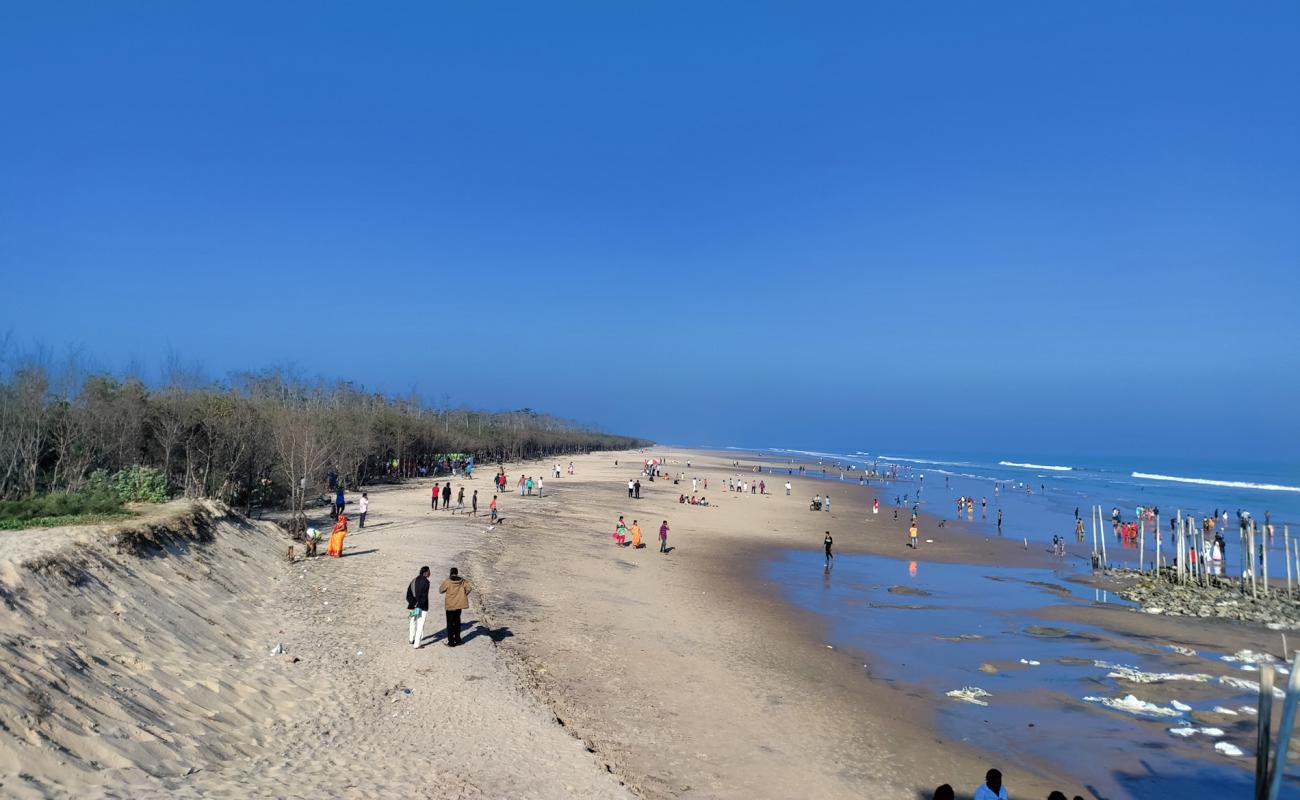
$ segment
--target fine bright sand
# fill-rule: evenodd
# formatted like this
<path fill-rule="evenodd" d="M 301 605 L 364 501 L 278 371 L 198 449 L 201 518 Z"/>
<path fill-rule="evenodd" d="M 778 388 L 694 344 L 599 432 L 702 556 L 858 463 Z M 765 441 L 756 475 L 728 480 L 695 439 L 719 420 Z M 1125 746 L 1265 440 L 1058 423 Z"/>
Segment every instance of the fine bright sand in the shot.
<path fill-rule="evenodd" d="M 0 796 L 161 797 L 860 797 L 913 799 L 941 782 L 973 786 L 991 762 L 978 751 L 935 734 L 933 696 L 873 678 L 862 657 L 828 648 L 819 622 L 788 607 L 758 569 L 770 547 L 808 547 L 811 568 L 819 569 L 822 532 L 831 528 L 838 551 L 905 555 L 905 522 L 868 514 L 869 490 L 850 484 L 832 485 L 832 514 L 807 511 L 808 498 L 828 484 L 795 476 L 793 497 L 784 496 L 783 477 L 767 475 L 769 497 L 719 492 L 733 455 L 655 451 L 671 470 L 709 478 L 709 509 L 677 504 L 690 485 L 642 481 L 642 500 L 627 499 L 626 480 L 638 476 L 642 454 L 598 454 L 574 459 L 577 475 L 550 478 L 551 462 L 506 466 L 511 490 L 501 498 L 502 524 L 429 510 L 429 480 L 371 490 L 368 525 L 352 532 L 343 559 L 286 560 L 287 538 L 270 523 L 250 522 L 209 504 L 176 502 L 121 526 L 0 533 L 0 673 Z M 435 595 L 422 650 L 407 645 L 404 589 L 421 565 L 431 566 L 435 586 L 453 565 L 475 583 L 461 649 L 443 648 L 441 604 Z M 953 535 L 922 551 L 922 558 L 1013 564 L 1033 558 L 1011 543 Z M 1050 788 L 1079 791 L 1037 764 L 999 764 L 1018 796 L 1045 796 Z M 645 549 L 616 548 L 610 536 L 619 513 L 642 522 Z M 473 481 L 452 480 L 488 506 L 493 468 L 483 464 Z M 520 472 L 546 479 L 545 497 L 520 498 L 512 488 Z M 657 527 L 669 521 L 671 554 L 658 553 Z"/>

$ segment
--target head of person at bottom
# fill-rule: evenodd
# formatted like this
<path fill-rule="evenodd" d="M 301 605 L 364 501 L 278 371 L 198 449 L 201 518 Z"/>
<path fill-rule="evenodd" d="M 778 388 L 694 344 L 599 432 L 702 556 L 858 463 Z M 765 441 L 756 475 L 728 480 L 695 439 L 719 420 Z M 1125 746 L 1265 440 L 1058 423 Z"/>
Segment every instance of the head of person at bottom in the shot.
<path fill-rule="evenodd" d="M 955 792 L 952 786 L 945 783 L 935 789 L 932 796 L 933 800 L 955 800 Z"/>
<path fill-rule="evenodd" d="M 1066 796 L 1062 792 L 1058 791 L 1052 791 L 1048 796 L 1047 800 L 1067 800 Z"/>
<path fill-rule="evenodd" d="M 1002 783 L 1002 773 L 996 769 L 990 769 L 986 774 L 985 783 L 979 786 L 974 793 L 973 800 L 1007 800 L 1008 796 L 1005 788 Z"/>
<path fill-rule="evenodd" d="M 459 579 L 458 568 L 452 567 L 450 570 L 449 577 L 452 579 Z"/>

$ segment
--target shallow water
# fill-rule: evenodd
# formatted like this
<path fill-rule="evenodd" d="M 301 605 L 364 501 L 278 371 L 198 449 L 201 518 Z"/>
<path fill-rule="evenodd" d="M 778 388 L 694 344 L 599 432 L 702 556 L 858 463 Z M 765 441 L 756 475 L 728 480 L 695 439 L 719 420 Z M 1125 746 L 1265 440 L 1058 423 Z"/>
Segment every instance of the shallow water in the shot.
<path fill-rule="evenodd" d="M 1037 618 L 1031 612 L 1050 605 L 1127 602 L 1072 582 L 1070 572 L 903 561 L 882 556 L 838 555 L 832 570 L 825 570 L 819 553 L 783 551 L 766 566 L 767 576 L 782 585 L 787 600 L 826 619 L 830 645 L 869 654 L 862 671 L 871 679 L 897 682 L 932 693 L 940 733 L 1015 760 L 1021 753 L 1048 764 L 1107 798 L 1246 797 L 1253 786 L 1254 717 L 1240 712 L 1235 716 L 1212 713 L 1216 706 L 1234 709 L 1257 702 L 1255 693 L 1218 683 L 1220 674 L 1258 681 L 1258 674 L 1221 659 L 1222 653 L 1179 654 L 1166 643 L 1116 634 L 1097 627 Z M 1129 694 L 1168 709 L 1175 700 L 1192 708 L 1169 717 L 1137 716 L 1082 699 L 1086 697 L 1121 698 Z M 1212 675 L 1209 682 L 1172 681 L 1138 684 L 1107 676 L 1113 670 L 1096 662 L 1153 672 Z M 983 707 L 947 697 L 946 691 L 975 686 L 990 693 Z M 1188 725 L 1223 729 L 1221 738 L 1198 733 L 1182 739 L 1168 730 Z M 1219 740 L 1237 745 L 1247 756 L 1233 759 L 1213 750 Z M 1300 779 L 1288 796 L 1300 797 Z"/>

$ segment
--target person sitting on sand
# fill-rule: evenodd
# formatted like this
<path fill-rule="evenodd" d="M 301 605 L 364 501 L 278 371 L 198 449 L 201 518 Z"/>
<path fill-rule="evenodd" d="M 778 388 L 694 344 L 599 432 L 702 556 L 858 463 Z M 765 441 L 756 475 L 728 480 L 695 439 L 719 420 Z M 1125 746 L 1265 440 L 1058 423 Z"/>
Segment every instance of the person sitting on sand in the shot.
<path fill-rule="evenodd" d="M 972 800 L 1009 800 L 1007 790 L 1002 784 L 1002 775 L 998 769 L 990 769 L 986 774 L 986 781 L 975 790 Z"/>
<path fill-rule="evenodd" d="M 704 496 L 701 496 L 699 503 L 699 505 L 704 506 L 708 506 L 709 504 L 707 500 Z"/>
<path fill-rule="evenodd" d="M 348 532 L 348 521 L 345 514 L 340 513 L 333 528 L 327 549 L 327 555 L 334 557 L 341 557 L 343 552 L 344 540 Z"/>
<path fill-rule="evenodd" d="M 679 504 L 683 504 L 686 502 L 686 498 L 684 494 L 680 494 L 682 495 L 679 495 Z"/>
<path fill-rule="evenodd" d="M 632 549 L 642 549 L 642 533 L 638 521 L 634 519 L 631 529 L 632 541 Z"/>

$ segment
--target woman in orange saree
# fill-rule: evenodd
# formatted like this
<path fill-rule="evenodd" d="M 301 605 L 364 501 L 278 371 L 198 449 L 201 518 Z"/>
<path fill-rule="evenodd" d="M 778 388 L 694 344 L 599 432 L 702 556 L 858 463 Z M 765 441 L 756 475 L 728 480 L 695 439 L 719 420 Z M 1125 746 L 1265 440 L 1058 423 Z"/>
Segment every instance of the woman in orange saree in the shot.
<path fill-rule="evenodd" d="M 344 540 L 348 531 L 347 519 L 344 513 L 340 513 L 331 534 L 327 549 L 327 555 L 334 557 L 342 557 Z"/>

